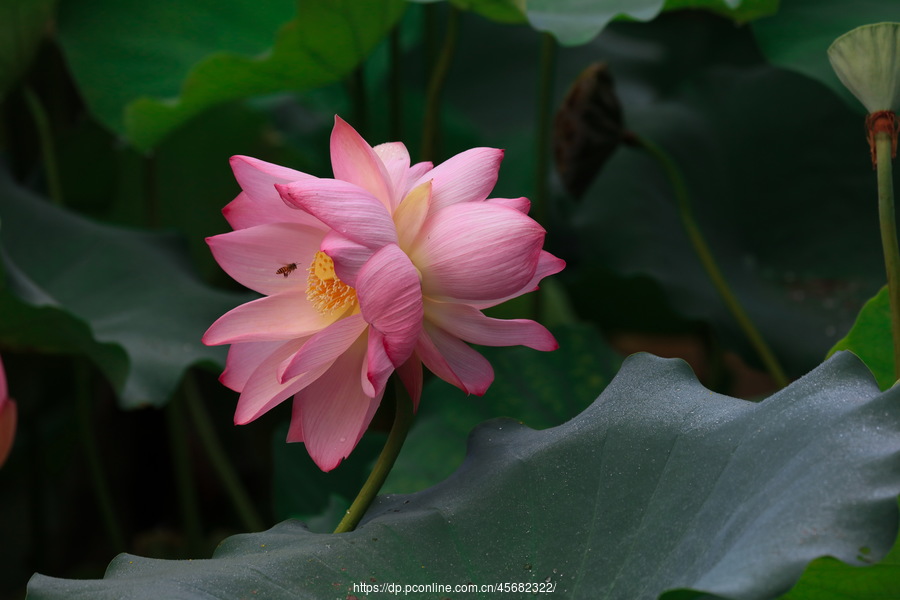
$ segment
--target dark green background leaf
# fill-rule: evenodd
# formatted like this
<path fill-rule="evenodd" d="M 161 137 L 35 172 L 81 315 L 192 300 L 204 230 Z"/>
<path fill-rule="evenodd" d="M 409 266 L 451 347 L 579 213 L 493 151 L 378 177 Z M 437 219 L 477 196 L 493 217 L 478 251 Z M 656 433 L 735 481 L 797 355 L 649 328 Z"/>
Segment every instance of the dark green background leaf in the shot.
<path fill-rule="evenodd" d="M 345 596 L 355 583 L 436 583 L 553 582 L 560 598 L 655 598 L 666 589 L 695 589 L 722 596 L 761 600 L 789 590 L 809 560 L 826 554 L 862 566 L 886 554 L 896 531 L 900 473 L 894 463 L 900 448 L 900 389 L 881 393 L 865 367 L 849 353 L 842 353 L 771 398 L 756 404 L 716 394 L 702 387 L 683 361 L 634 355 L 593 406 L 567 424 L 539 432 L 506 419 L 479 426 L 471 438 L 468 459 L 452 477 L 419 494 L 381 497 L 358 530 L 344 535 L 312 534 L 297 522 L 286 522 L 266 532 L 226 539 L 212 560 L 162 561 L 122 555 L 112 562 L 104 580 L 82 582 L 37 576 L 30 581 L 29 598 L 196 598 L 213 596 L 285 598 Z"/>
<path fill-rule="evenodd" d="M 205 241 L 207 237 L 231 230 L 220 211 L 241 191 L 229 166 L 230 155 L 247 155 L 314 174 L 323 174 L 322 161 L 328 167 L 327 155 L 318 161 L 307 158 L 327 152 L 332 115 L 328 117 L 309 118 L 301 153 L 287 148 L 275 131 L 271 117 L 259 107 L 244 103 L 232 103 L 207 110 L 168 137 L 156 150 L 152 160 L 119 143 L 102 128 L 86 123 L 70 131 L 58 147 L 66 206 L 99 220 L 129 227 L 144 228 L 150 223 L 163 230 L 175 230 L 183 235 L 190 248 L 192 262 L 205 280 L 240 289 L 215 262 Z"/>
<path fill-rule="evenodd" d="M 788 0 L 782 3 L 776 15 L 754 22 L 753 29 L 762 51 L 773 64 L 795 70 L 824 84 L 841 97 L 857 112 L 865 112 L 863 106 L 841 83 L 834 72 L 827 57 L 827 49 L 836 38 L 859 26 L 884 21 L 900 21 L 900 3 L 890 0 L 858 0 L 850 4 L 843 0 Z"/>
<path fill-rule="evenodd" d="M 138 148 L 149 149 L 158 144 L 167 134 L 193 116 L 214 105 L 251 96 L 313 88 L 340 80 L 354 68 L 397 22 L 407 4 L 402 0 L 311 0 L 297 4 L 295 19 L 288 21 L 296 5 L 291 2 L 262 3 L 237 0 L 211 5 L 200 1 L 184 2 L 128 3 L 106 0 L 100 11 L 94 2 L 67 2 L 61 15 L 60 38 L 78 84 L 94 114 L 107 126 L 129 138 Z"/>
<path fill-rule="evenodd" d="M 495 21 L 506 23 L 519 23 L 527 16 L 528 22 L 539 31 L 551 33 L 561 44 L 568 46 L 580 45 L 592 41 L 611 22 L 618 19 L 644 21 L 650 21 L 664 11 L 673 11 L 691 9 L 706 10 L 729 18 L 739 23 L 743 23 L 774 14 L 778 11 L 779 0 L 595 0 L 591 2 L 580 0 L 451 0 L 452 4 L 462 9 L 472 11 Z M 418 3 L 429 4 L 440 0 L 409 0 Z"/>
<path fill-rule="evenodd" d="M 98 224 L 59 208 L 13 183 L 6 173 L 0 174 L 0 236 L 6 281 L 0 295 L 4 318 L 0 323 L 0 337 L 11 345 L 45 351 L 88 354 L 106 374 L 118 393 L 122 407 L 165 404 L 187 367 L 198 362 L 224 363 L 224 348 L 208 348 L 199 343 L 204 330 L 219 316 L 248 297 L 215 290 L 203 285 L 188 267 L 183 244 L 173 235 L 155 234 Z"/>
<path fill-rule="evenodd" d="M 763 335 L 792 377 L 811 369 L 852 324 L 860 305 L 880 287 L 885 279 L 877 234 L 875 183 L 860 120 L 821 85 L 793 73 L 762 65 L 701 68 L 675 89 L 655 89 L 661 96 L 641 105 L 625 102 L 627 127 L 664 147 L 683 171 L 696 217 L 724 276 Z M 648 275 L 661 285 L 673 307 L 686 317 L 711 323 L 728 346 L 752 361 L 758 359 L 702 269 L 678 218 L 672 186 L 658 163 L 634 149 L 622 148 L 608 163 L 573 216 L 575 233 L 586 258 L 573 298 L 581 305 L 600 293 L 595 283 L 607 268 L 625 276 Z"/>
<path fill-rule="evenodd" d="M 503 23 L 520 23 L 525 22 L 524 5 L 526 0 L 450 0 L 454 5 L 464 10 L 470 10 L 492 20 Z"/>
<path fill-rule="evenodd" d="M 139 97 L 168 99 L 178 96 L 184 80 L 197 63 L 216 53 L 260 55 L 271 48 L 275 32 L 295 15 L 295 2 L 280 0 L 261 3 L 250 0 L 230 0 L 213 4 L 197 1 L 165 0 L 150 2 L 107 0 L 69 0 L 61 4 L 59 14 L 59 38 L 69 66 L 91 111 L 107 127 L 121 134 L 125 133 L 125 108 Z"/>
<path fill-rule="evenodd" d="M 741 22 L 773 13 L 778 5 L 777 0 L 606 0 L 588 2 L 578 0 L 526 0 L 528 21 L 538 30 L 551 32 L 563 45 L 576 45 L 585 43 L 596 37 L 613 19 L 623 18 L 649 22 L 664 10 L 676 10 L 685 8 L 706 9 L 732 17 Z"/>
<path fill-rule="evenodd" d="M 0 4 L 0 100 L 4 99 L 8 91 L 28 68 L 41 40 L 50 28 L 50 21 L 57 0 L 6 0 Z"/>
<path fill-rule="evenodd" d="M 684 170 L 698 220 L 724 273 L 792 377 L 814 368 L 832 345 L 849 329 L 860 307 L 884 283 L 877 219 L 875 185 L 861 120 L 822 85 L 764 63 L 749 29 L 703 13 L 668 13 L 649 23 L 613 23 L 595 42 L 575 48 L 559 48 L 556 93 L 559 98 L 579 71 L 600 58 L 608 63 L 625 112 L 626 127 L 664 146 Z M 546 208 L 549 249 L 566 260 L 569 267 L 559 276 L 580 316 L 608 331 L 682 331 L 699 323 L 721 345 L 760 367 L 756 356 L 710 284 L 679 225 L 672 188 L 658 165 L 631 148 L 620 147 L 580 206 L 559 192 L 550 196 Z M 472 39 L 460 48 L 447 88 L 448 128 L 458 132 L 460 121 L 507 150 L 495 195 L 532 194 L 534 174 L 533 86 L 540 36 L 524 27 L 506 27 L 501 32 L 479 19 L 463 19 L 462 27 Z"/>
<path fill-rule="evenodd" d="M 666 0 L 664 8 L 665 11 L 684 9 L 703 9 L 726 17 L 738 23 L 745 23 L 778 13 L 781 0 L 743 0 L 743 2 L 735 2 L 731 0 Z"/>

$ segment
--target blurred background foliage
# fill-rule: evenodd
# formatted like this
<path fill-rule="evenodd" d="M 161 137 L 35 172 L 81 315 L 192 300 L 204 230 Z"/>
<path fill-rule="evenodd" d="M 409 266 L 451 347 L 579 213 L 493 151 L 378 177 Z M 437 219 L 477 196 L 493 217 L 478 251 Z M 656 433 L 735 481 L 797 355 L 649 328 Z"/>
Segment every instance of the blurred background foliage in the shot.
<path fill-rule="evenodd" d="M 836 82 L 824 53 L 833 38 L 862 23 L 900 19 L 900 5 L 891 0 L 612 0 L 591 4 L 572 0 L 462 0 L 428 3 L 386 0 L 221 1 L 9 0 L 0 5 L 0 348 L 20 413 L 17 443 L 0 476 L 0 529 L 12 543 L 0 545 L 0 597 L 20 598 L 33 571 L 66 577 L 99 576 L 115 551 L 162 557 L 206 556 L 221 538 L 297 515 L 324 531 L 359 487 L 391 421 L 386 408 L 352 457 L 334 473 L 318 473 L 302 447 L 283 444 L 289 409 L 282 406 L 248 427 L 231 426 L 235 395 L 217 383 L 225 349 L 202 347 L 199 336 L 218 315 L 251 297 L 220 272 L 203 239 L 229 229 L 219 210 L 238 193 L 227 158 L 242 153 L 328 177 L 328 138 L 335 113 L 350 121 L 370 143 L 402 139 L 413 155 L 438 161 L 479 144 L 507 149 L 494 197 L 531 197 L 534 216 L 548 229 L 547 248 L 569 263 L 539 294 L 496 309 L 497 316 L 537 317 L 556 332 L 562 348 L 550 356 L 524 349 L 486 350 L 498 376 L 485 398 L 468 398 L 438 381 L 428 382 L 421 412 L 386 491 L 409 492 L 437 483 L 460 464 L 468 431 L 482 419 L 509 415 L 536 429 L 556 425 L 581 412 L 608 383 L 623 356 L 639 349 L 687 359 L 707 387 L 753 399 L 777 388 L 706 276 L 679 221 L 672 182 L 658 161 L 625 142 L 634 134 L 664 147 L 682 174 L 698 222 L 722 271 L 791 379 L 819 364 L 884 282 L 876 222 L 875 187 L 860 111 Z M 605 122 L 606 149 L 575 146 L 570 137 L 552 135 L 556 114 L 589 130 L 592 116 L 575 112 L 565 96 L 585 71 L 600 61 L 616 87 L 594 93 L 619 99 L 621 121 Z M 571 168 L 583 160 L 581 190 L 572 194 L 556 171 Z"/>

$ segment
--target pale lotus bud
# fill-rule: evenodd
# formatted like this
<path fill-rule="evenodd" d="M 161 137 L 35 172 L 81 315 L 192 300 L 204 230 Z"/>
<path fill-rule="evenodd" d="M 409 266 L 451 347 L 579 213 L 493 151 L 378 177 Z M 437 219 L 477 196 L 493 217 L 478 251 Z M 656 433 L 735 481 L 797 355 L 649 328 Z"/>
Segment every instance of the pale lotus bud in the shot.
<path fill-rule="evenodd" d="M 900 106 L 900 23 L 885 22 L 858 27 L 836 39 L 828 49 L 828 56 L 835 71 L 841 81 L 867 109 L 866 129 L 873 165 L 877 163 L 875 138 L 878 133 L 888 134 L 892 141 L 891 158 L 896 156 L 899 124 L 895 112 Z"/>
<path fill-rule="evenodd" d="M 828 49 L 829 60 L 842 83 L 859 99 L 869 113 L 887 110 L 896 112 L 900 106 L 900 23 L 885 22 L 858 27 L 837 38 Z"/>

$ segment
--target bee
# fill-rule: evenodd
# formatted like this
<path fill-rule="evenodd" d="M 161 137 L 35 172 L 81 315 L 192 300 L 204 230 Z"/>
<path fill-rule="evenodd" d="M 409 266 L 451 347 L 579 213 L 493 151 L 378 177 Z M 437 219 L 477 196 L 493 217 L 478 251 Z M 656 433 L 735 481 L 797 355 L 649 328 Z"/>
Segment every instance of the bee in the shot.
<path fill-rule="evenodd" d="M 277 275 L 283 275 L 286 279 L 291 273 L 297 269 L 297 263 L 289 263 L 279 268 L 275 273 Z"/>

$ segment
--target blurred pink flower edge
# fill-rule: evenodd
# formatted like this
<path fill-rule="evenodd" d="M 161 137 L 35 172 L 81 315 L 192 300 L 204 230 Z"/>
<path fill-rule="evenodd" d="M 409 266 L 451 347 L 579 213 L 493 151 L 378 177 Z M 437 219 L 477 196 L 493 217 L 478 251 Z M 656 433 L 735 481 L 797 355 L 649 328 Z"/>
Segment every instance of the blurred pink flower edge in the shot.
<path fill-rule="evenodd" d="M 2 360 L 0 360 L 0 468 L 5 463 L 11 451 L 16 432 L 17 420 L 17 407 L 15 402 L 9 397 L 6 376 Z"/>
<path fill-rule="evenodd" d="M 494 378 L 489 362 L 465 342 L 491 346 L 522 345 L 545 351 L 557 349 L 557 342 L 545 327 L 528 319 L 503 320 L 486 317 L 481 310 L 537 289 L 540 280 L 562 270 L 566 263 L 542 249 L 546 231 L 527 215 L 531 203 L 525 198 L 487 198 L 498 178 L 503 150 L 474 147 L 434 167 L 430 162 L 412 164 L 406 147 L 397 141 L 372 147 L 348 124 L 336 116 L 331 139 L 331 160 L 335 178 L 321 178 L 245 156 L 232 157 L 231 165 L 242 192 L 222 211 L 234 231 L 206 239 L 216 260 L 232 278 L 264 296 L 229 311 L 209 327 L 202 340 L 207 345 L 231 344 L 221 383 L 240 393 L 234 423 L 246 424 L 293 395 L 288 442 L 304 442 L 312 459 L 324 472 L 333 469 L 354 449 L 380 404 L 389 375 L 396 372 L 417 407 L 422 392 L 422 366 L 469 394 L 483 395 Z"/>

